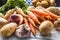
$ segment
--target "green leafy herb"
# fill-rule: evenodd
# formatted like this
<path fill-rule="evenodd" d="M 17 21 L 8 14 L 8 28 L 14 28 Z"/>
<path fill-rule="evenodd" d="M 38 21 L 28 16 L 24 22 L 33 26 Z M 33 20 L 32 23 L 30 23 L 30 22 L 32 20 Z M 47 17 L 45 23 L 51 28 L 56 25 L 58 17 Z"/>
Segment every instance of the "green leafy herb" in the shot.
<path fill-rule="evenodd" d="M 26 10 L 29 5 L 23 0 L 7 0 L 7 3 L 1 7 L 0 8 L 0 12 L 5 14 L 6 11 L 10 9 L 15 8 L 17 6 L 21 8 L 22 8 L 22 9 L 26 14 Z"/>

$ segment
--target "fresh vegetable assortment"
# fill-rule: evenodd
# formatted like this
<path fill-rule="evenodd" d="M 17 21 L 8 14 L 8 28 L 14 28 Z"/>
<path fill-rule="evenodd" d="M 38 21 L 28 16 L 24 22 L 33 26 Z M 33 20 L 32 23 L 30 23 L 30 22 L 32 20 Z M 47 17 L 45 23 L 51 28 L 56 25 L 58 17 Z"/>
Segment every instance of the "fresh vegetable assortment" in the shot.
<path fill-rule="evenodd" d="M 26 37 L 30 37 L 31 36 L 31 32 L 35 37 L 38 32 L 41 34 L 41 36 L 48 36 L 52 34 L 52 32 L 55 27 L 55 29 L 60 30 L 60 23 L 59 22 L 60 22 L 60 16 L 59 15 L 57 15 L 58 13 L 55 14 L 55 12 L 54 13 L 48 10 L 52 10 L 48 8 L 46 9 L 46 8 L 44 8 L 41 6 L 34 7 L 34 6 L 29 6 L 29 7 L 27 7 L 25 6 L 25 1 L 22 0 L 8 0 L 7 3 L 4 6 L 1 7 L 0 12 L 2 12 L 2 13 L 0 13 L 1 16 L 0 16 L 0 35 L 4 37 L 8 37 L 12 35 L 15 34 L 17 37 L 20 37 L 20 38 L 26 38 Z M 13 3 L 12 8 L 10 3 Z M 2 14 L 5 12 L 5 15 Z M 24 12 L 25 9 L 26 13 Z M 1 9 L 4 9 L 4 10 L 1 10 Z M 21 3 L 20 5 L 19 3 Z M 8 3 L 9 5 L 7 5 Z M 9 6 L 8 8 L 7 6 Z M 9 7 L 11 7 L 10 9 Z M 12 1 L 14 1 L 12 2 Z M 7 8 L 7 10 L 6 9 Z M 39 31 L 37 32 L 37 31 Z M 47 0 L 46 0 L 47 1 Z M 17 3 L 18 2 L 18 3 Z M 17 4 L 18 4 L 18 5 Z M 7 5 L 7 6 L 6 6 Z M 10 6 L 9 5 L 10 5 Z M 3 7 L 4 7 L 4 8 Z M 5 8 L 6 7 L 6 8 Z M 26 7 L 26 8 L 25 8 Z M 9 9 L 8 9 L 9 8 Z M 54 8 L 55 9 L 55 8 Z M 58 10 L 57 10 L 58 11 Z"/>

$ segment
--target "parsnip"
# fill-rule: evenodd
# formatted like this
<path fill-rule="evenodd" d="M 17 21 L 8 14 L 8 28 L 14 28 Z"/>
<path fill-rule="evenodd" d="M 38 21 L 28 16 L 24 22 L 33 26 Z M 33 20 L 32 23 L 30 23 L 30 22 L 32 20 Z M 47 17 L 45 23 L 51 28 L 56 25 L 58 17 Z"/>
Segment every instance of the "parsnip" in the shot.
<path fill-rule="evenodd" d="M 16 12 L 18 12 L 16 13 L 23 15 L 21 16 L 27 17 L 26 13 L 25 15 L 22 9 L 18 7 L 17 8 Z"/>
<path fill-rule="evenodd" d="M 0 28 L 6 24 L 9 22 L 5 19 L 0 17 Z"/>
<path fill-rule="evenodd" d="M 8 10 L 4 17 L 6 19 L 8 19 L 9 18 L 11 14 L 13 14 L 15 9 L 10 9 L 12 10 Z"/>

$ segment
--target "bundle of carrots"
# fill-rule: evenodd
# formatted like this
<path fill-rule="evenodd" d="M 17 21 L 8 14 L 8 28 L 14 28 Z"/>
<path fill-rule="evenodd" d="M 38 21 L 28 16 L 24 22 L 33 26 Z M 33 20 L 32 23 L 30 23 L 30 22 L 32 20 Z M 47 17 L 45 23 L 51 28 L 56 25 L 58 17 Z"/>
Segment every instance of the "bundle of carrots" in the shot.
<path fill-rule="evenodd" d="M 53 22 L 58 19 L 57 18 L 60 18 L 60 16 L 58 16 L 48 11 L 48 10 L 46 10 L 45 8 L 40 7 L 40 9 L 35 8 L 35 9 L 30 9 L 30 11 L 27 11 L 29 18 L 28 18 L 28 21 L 30 22 L 30 27 L 32 32 L 34 33 L 34 35 L 36 35 L 36 29 L 35 28 L 38 28 L 36 25 L 36 24 L 41 24 L 41 22 L 45 21 L 45 20 L 53 21 Z M 33 25 L 32 27 L 31 25 Z M 36 27 L 34 28 L 34 27 Z M 34 31 L 35 30 L 35 31 Z"/>

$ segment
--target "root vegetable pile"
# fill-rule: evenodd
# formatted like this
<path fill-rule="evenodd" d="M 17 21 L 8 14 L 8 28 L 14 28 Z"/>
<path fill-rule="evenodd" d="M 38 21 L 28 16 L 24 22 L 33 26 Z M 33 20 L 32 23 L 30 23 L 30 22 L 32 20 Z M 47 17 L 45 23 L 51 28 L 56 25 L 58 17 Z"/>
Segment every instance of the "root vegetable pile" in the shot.
<path fill-rule="evenodd" d="M 44 29 L 45 29 L 45 33 L 50 34 L 51 33 L 52 26 L 55 20 L 57 20 L 58 18 L 60 18 L 60 16 L 58 16 L 46 10 L 45 8 L 39 7 L 39 8 L 32 8 L 31 9 L 29 8 L 29 10 L 27 10 L 27 14 L 24 14 L 24 13 L 21 8 L 18 7 L 16 9 L 11 9 L 6 12 L 5 16 L 4 16 L 4 20 L 7 20 L 8 22 L 7 25 L 6 25 L 2 27 L 0 32 L 2 36 L 6 37 L 11 36 L 11 35 L 15 31 L 15 32 L 18 32 L 18 33 L 16 33 L 16 34 L 18 37 L 21 37 L 21 36 L 24 38 L 24 37 L 26 37 L 26 36 L 31 36 L 29 35 L 31 30 L 31 31 L 34 36 L 36 36 L 37 32 L 36 30 L 38 30 L 41 34 L 46 35 L 44 34 Z M 27 33 L 26 34 L 23 33 L 27 30 Z M 14 26 L 11 25 L 14 25 L 14 24 L 17 25 L 15 26 L 15 29 Z M 30 31 L 28 30 L 28 27 L 30 28 Z M 12 29 L 12 32 L 10 31 L 10 32 L 8 32 L 10 30 Z M 47 33 L 47 30 L 46 29 L 48 29 L 49 32 Z M 26 25 L 29 25 L 26 27 Z M 8 32 L 7 34 L 6 32 Z M 3 32 L 4 34 L 2 34 Z M 10 35 L 8 35 L 10 33 Z M 24 25 L 21 24 L 24 24 Z M 40 27 L 41 24 L 41 27 Z M 25 35 L 28 34 L 28 35 Z M 46 21 L 44 22 L 44 21 Z M 14 22 L 12 23 L 12 22 Z M 46 23 L 46 25 L 45 24 Z M 49 25 L 47 26 L 47 25 Z M 6 26 L 6 28 L 5 27 Z M 16 26 L 18 26 L 16 27 Z M 5 31 L 5 30 L 7 30 Z M 19 34 L 19 33 L 21 33 Z M 0 18 L 1 19 L 1 18 Z M 0 20 L 1 21 L 1 20 Z M 48 21 L 47 20 L 48 20 Z M 22 25 L 22 26 L 21 26 Z M 25 26 L 24 25 L 25 25 Z M 23 26 L 23 27 L 22 27 Z M 14 29 L 13 28 L 14 28 Z M 24 28 L 24 29 L 23 29 Z M 3 30 L 4 29 L 4 30 Z M 6 35 L 6 36 L 5 36 Z M 23 36 L 22 36 L 23 35 Z"/>

